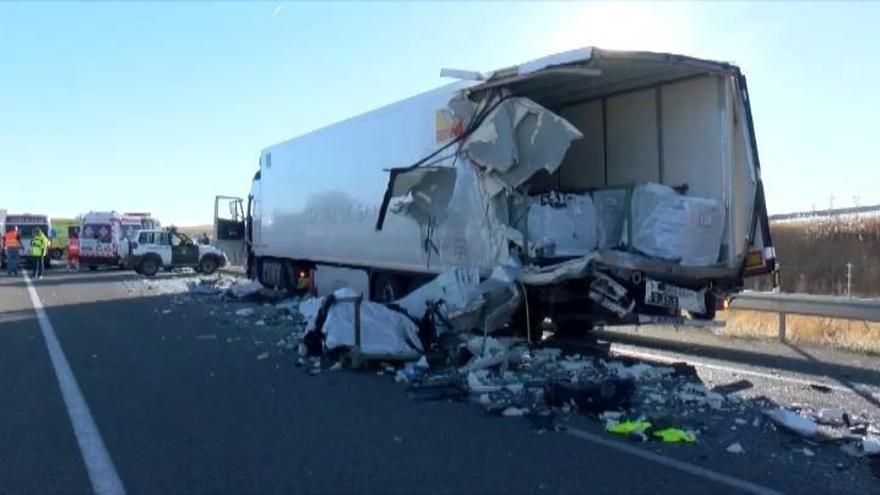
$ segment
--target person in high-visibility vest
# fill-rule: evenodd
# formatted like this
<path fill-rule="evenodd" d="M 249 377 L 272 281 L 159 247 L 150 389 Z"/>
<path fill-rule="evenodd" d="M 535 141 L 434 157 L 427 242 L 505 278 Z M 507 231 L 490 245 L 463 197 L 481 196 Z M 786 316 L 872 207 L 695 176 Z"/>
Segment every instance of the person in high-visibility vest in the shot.
<path fill-rule="evenodd" d="M 7 275 L 18 275 L 19 271 L 19 265 L 21 242 L 18 227 L 9 227 L 4 236 L 4 242 L 6 257 L 7 271 Z"/>
<path fill-rule="evenodd" d="M 73 271 L 79 271 L 79 264 L 80 244 L 78 232 L 70 232 L 68 239 L 68 270 Z"/>
<path fill-rule="evenodd" d="M 35 230 L 34 236 L 31 242 L 31 256 L 35 258 L 35 263 L 33 275 L 34 280 L 42 278 L 45 260 L 44 259 L 49 250 L 50 240 L 42 231 L 38 226 Z"/>

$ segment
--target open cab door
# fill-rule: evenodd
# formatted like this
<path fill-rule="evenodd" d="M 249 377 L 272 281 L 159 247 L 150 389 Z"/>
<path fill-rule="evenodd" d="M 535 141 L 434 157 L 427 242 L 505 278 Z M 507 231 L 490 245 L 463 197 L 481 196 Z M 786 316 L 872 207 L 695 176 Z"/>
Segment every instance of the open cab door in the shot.
<path fill-rule="evenodd" d="M 213 245 L 225 253 L 230 264 L 234 266 L 244 266 L 247 258 L 247 252 L 246 217 L 244 213 L 243 198 L 224 196 L 216 196 L 214 208 L 213 239 Z"/>

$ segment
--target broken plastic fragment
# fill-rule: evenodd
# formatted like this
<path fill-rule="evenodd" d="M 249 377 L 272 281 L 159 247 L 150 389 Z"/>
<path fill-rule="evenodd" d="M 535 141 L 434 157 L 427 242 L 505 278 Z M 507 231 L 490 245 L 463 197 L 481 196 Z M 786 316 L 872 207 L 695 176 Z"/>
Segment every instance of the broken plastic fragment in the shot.
<path fill-rule="evenodd" d="M 510 417 L 517 416 L 521 416 L 525 414 L 528 410 L 527 409 L 510 406 L 502 411 L 502 415 Z"/>
<path fill-rule="evenodd" d="M 739 442 L 734 442 L 736 443 L 731 444 L 725 449 L 728 453 L 737 454 L 741 454 L 745 452 L 742 446 Z"/>
<path fill-rule="evenodd" d="M 880 454 L 880 438 L 872 435 L 868 435 L 862 438 L 862 445 L 864 453 L 868 455 L 875 455 Z"/>
<path fill-rule="evenodd" d="M 776 424 L 792 432 L 805 437 L 813 437 L 818 431 L 816 423 L 811 420 L 792 411 L 781 408 L 770 410 L 763 412 L 767 417 Z"/>
<path fill-rule="evenodd" d="M 692 443 L 696 441 L 696 436 L 693 432 L 675 428 L 667 428 L 659 430 L 653 432 L 653 436 L 658 438 L 667 443 L 678 443 L 683 442 L 688 443 Z"/>
<path fill-rule="evenodd" d="M 650 422 L 642 420 L 635 421 L 622 421 L 611 424 L 605 428 L 609 432 L 621 435 L 629 435 L 637 433 L 643 433 L 652 426 Z"/>
<path fill-rule="evenodd" d="M 235 314 L 238 316 L 245 317 L 252 316 L 254 313 L 254 309 L 250 308 L 242 308 L 237 310 L 236 309 Z"/>

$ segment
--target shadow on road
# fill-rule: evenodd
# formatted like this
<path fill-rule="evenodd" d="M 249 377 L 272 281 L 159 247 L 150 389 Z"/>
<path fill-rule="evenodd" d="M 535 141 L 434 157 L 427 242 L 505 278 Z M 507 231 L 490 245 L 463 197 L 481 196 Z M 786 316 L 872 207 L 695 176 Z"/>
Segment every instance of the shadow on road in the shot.
<path fill-rule="evenodd" d="M 857 387 L 845 376 L 830 376 L 844 386 L 848 388 L 871 404 L 880 409 L 880 402 L 869 392 L 864 391 Z M 818 366 L 826 365 L 826 363 L 812 355 L 812 354 L 787 341 L 784 345 L 808 360 Z"/>

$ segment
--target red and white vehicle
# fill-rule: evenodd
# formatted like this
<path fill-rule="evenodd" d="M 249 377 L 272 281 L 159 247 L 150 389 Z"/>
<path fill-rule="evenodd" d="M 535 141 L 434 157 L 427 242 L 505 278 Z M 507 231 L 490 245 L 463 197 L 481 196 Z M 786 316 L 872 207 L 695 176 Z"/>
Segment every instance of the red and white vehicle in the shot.
<path fill-rule="evenodd" d="M 142 228 L 142 218 L 120 214 L 114 211 L 108 212 L 89 212 L 83 216 L 80 232 L 80 262 L 91 270 L 95 270 L 100 266 L 115 266 L 122 267 L 125 259 L 129 253 L 129 241 L 133 239 L 136 232 Z"/>

